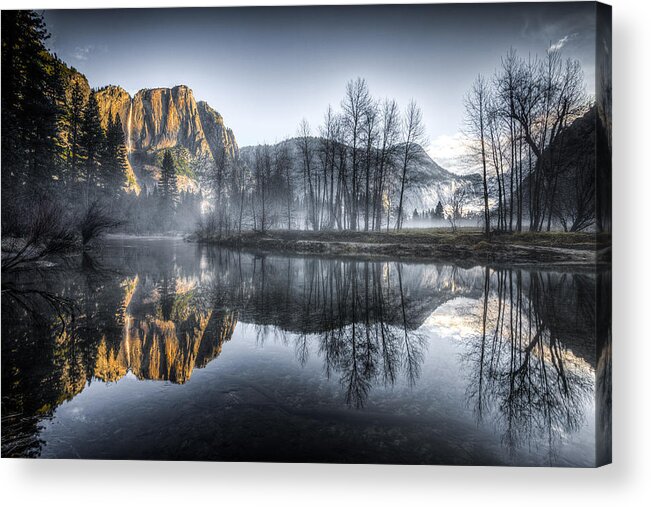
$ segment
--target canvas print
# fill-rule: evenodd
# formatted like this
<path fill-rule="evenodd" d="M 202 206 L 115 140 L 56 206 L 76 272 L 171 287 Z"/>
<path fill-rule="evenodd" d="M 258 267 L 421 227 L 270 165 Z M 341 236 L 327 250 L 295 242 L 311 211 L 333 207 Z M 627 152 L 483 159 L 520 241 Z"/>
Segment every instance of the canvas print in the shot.
<path fill-rule="evenodd" d="M 611 8 L 595 2 L 2 11 L 1 111 L 2 255 L 2 458 L 48 458 L 591 467 L 611 462 Z"/>

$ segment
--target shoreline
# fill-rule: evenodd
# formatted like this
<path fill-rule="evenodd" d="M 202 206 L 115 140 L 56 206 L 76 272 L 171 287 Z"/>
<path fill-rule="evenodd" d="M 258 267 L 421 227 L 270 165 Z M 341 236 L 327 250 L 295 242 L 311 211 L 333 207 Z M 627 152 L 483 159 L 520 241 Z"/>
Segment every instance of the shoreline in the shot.
<path fill-rule="evenodd" d="M 186 240 L 195 243 L 241 249 L 288 254 L 351 258 L 394 259 L 419 261 L 492 264 L 518 266 L 559 266 L 585 268 L 608 267 L 610 263 L 610 236 L 591 233 L 566 233 L 556 232 L 495 234 L 489 241 L 481 232 L 429 230 L 410 230 L 383 232 L 339 231 L 268 231 L 264 233 L 249 231 L 223 238 L 201 238 L 191 235 Z"/>
<path fill-rule="evenodd" d="M 338 259 L 364 259 L 372 261 L 395 261 L 429 263 L 449 263 L 464 267 L 482 265 L 499 267 L 546 268 L 587 271 L 611 268 L 611 238 L 608 234 L 548 232 L 534 233 L 497 233 L 489 240 L 477 230 L 452 232 L 438 229 L 407 229 L 402 231 L 376 232 L 352 231 L 301 231 L 273 230 L 264 233 L 249 231 L 221 238 L 213 237 L 182 236 L 178 234 L 160 234 L 148 236 L 125 234 L 107 234 L 103 239 L 109 241 L 166 241 L 185 242 L 272 255 L 297 256 L 311 256 Z M 26 267 L 33 267 L 32 263 L 27 263 Z"/>

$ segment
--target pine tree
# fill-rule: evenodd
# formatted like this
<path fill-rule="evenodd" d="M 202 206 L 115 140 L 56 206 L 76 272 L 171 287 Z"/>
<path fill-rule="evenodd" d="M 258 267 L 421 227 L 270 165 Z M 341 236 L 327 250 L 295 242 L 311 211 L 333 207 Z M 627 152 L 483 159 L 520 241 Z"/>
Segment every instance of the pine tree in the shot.
<path fill-rule="evenodd" d="M 66 127 L 67 133 L 67 156 L 70 172 L 70 180 L 74 181 L 78 177 L 79 165 L 81 154 L 81 147 L 82 127 L 84 116 L 84 95 L 80 83 L 75 80 L 71 93 L 71 99 L 67 109 Z"/>
<path fill-rule="evenodd" d="M 442 204 L 440 200 L 439 200 L 434 213 L 434 217 L 438 219 L 443 219 L 444 217 L 444 212 Z"/>
<path fill-rule="evenodd" d="M 46 50 L 44 44 L 49 36 L 41 15 L 31 11 L 2 11 L 2 105 L 2 130 L 1 134 L 3 183 L 3 189 L 15 189 L 26 183 L 30 191 L 52 183 L 54 163 L 57 152 L 57 128 L 61 112 L 57 101 L 62 92 L 60 68 Z"/>
<path fill-rule="evenodd" d="M 105 144 L 106 138 L 100 122 L 98 103 L 94 92 L 92 91 L 85 109 L 82 127 L 81 144 L 81 150 L 85 159 L 84 163 L 83 178 L 85 185 L 85 197 L 87 205 L 96 198 L 97 188 L 101 181 L 101 163 L 104 157 Z"/>
<path fill-rule="evenodd" d="M 120 117 L 116 113 L 115 117 L 109 114 L 106 136 L 106 148 L 104 154 L 104 160 L 102 164 L 102 185 L 106 195 L 113 198 L 119 196 L 126 184 L 128 165 L 124 134 Z"/>
<path fill-rule="evenodd" d="M 160 201 L 163 209 L 164 219 L 170 220 L 174 212 L 175 206 L 178 201 L 178 191 L 176 169 L 172 155 L 170 151 L 166 149 L 161 166 L 161 176 L 158 184 Z"/>

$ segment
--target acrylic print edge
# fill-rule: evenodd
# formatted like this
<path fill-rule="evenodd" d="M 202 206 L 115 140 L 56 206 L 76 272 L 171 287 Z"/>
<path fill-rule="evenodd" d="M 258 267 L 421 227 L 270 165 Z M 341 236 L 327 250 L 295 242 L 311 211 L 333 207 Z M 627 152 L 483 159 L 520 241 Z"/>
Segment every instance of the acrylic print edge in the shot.
<path fill-rule="evenodd" d="M 595 373 L 595 465 L 598 467 L 612 463 L 612 260 L 611 246 L 612 218 L 612 6 L 596 2 L 595 79 L 595 99 L 597 111 L 596 120 L 596 212 L 598 232 L 603 232 L 608 239 L 607 244 L 601 245 L 597 241 L 598 255 L 596 294 L 596 349 L 597 365 Z"/>

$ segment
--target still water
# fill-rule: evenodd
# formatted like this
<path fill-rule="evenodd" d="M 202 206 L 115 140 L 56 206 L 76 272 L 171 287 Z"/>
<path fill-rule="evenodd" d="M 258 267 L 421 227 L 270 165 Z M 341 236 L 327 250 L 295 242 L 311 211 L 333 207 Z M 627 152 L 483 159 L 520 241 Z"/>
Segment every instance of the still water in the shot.
<path fill-rule="evenodd" d="M 575 273 L 362 260 L 292 257 L 209 248 L 173 240 L 109 240 L 101 251 L 68 260 L 66 265 L 22 273 L 2 282 L 2 457 L 255 461 L 592 466 L 595 462 L 595 370 L 596 366 L 595 295 L 597 276 L 593 271 Z"/>

